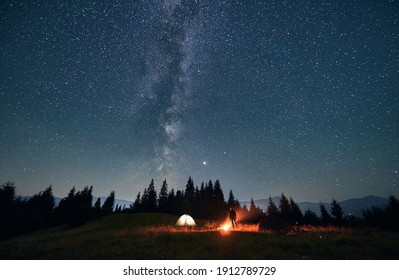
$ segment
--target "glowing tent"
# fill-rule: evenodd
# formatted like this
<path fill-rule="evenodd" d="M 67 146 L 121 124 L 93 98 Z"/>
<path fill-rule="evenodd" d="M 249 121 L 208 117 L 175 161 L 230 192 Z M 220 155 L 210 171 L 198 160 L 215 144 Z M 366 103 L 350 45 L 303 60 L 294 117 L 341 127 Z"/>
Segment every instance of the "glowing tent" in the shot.
<path fill-rule="evenodd" d="M 179 226 L 196 226 L 196 224 L 193 218 L 190 216 L 186 214 L 183 215 L 177 220 L 176 225 Z"/>

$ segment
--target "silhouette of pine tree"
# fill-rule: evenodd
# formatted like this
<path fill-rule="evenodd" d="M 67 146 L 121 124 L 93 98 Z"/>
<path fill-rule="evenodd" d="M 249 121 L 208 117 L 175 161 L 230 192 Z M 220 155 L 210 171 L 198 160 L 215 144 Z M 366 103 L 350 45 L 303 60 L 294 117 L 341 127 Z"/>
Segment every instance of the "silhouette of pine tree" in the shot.
<path fill-rule="evenodd" d="M 279 205 L 279 210 L 281 218 L 287 221 L 291 221 L 291 210 L 290 206 L 289 201 L 286 196 L 285 196 L 283 192 L 280 198 Z"/>
<path fill-rule="evenodd" d="M 223 219 L 225 216 L 227 211 L 227 207 L 224 199 L 224 195 L 219 180 L 216 180 L 214 186 L 214 202 L 213 209 L 214 213 L 213 214 L 213 218 L 219 220 L 219 219 Z"/>
<path fill-rule="evenodd" d="M 177 190 L 175 195 L 174 198 L 172 205 L 172 213 L 176 215 L 180 215 L 183 214 L 182 210 L 183 196 L 184 198 L 183 193 L 181 190 Z"/>
<path fill-rule="evenodd" d="M 102 207 L 102 211 L 103 215 L 109 215 L 113 213 L 114 204 L 115 200 L 115 192 L 113 191 L 112 190 L 110 194 L 106 199 Z"/>
<path fill-rule="evenodd" d="M 227 204 L 228 208 L 232 208 L 236 209 L 240 208 L 240 204 L 238 200 L 235 198 L 232 190 L 230 190 L 228 199 Z"/>
<path fill-rule="evenodd" d="M 147 203 L 148 211 L 151 212 L 155 212 L 157 208 L 157 194 L 155 189 L 154 180 L 152 179 L 150 184 L 147 190 L 148 190 L 148 199 Z"/>
<path fill-rule="evenodd" d="M 97 218 L 101 217 L 101 201 L 100 197 L 98 197 L 94 205 L 95 214 Z"/>
<path fill-rule="evenodd" d="M 190 177 L 192 176 L 190 176 L 186 185 L 185 192 L 184 191 L 184 196 L 190 199 L 191 200 L 193 200 L 195 191 L 194 182 L 192 178 Z"/>
<path fill-rule="evenodd" d="M 214 214 L 213 203 L 214 200 L 213 195 L 213 184 L 211 180 L 206 184 L 205 183 L 204 191 L 203 204 L 204 202 L 203 209 L 203 217 L 206 219 L 213 219 L 213 212 Z"/>
<path fill-rule="evenodd" d="M 143 191 L 143 193 L 141 197 L 141 209 L 139 209 L 143 212 L 149 212 L 148 207 L 149 209 L 148 205 L 148 202 L 149 198 L 148 189 L 145 187 Z"/>
<path fill-rule="evenodd" d="M 194 194 L 193 207 L 192 214 L 193 212 L 193 217 L 198 218 L 200 218 L 201 212 L 201 198 L 200 191 L 197 185 L 195 188 Z"/>
<path fill-rule="evenodd" d="M 270 195 L 269 197 L 269 203 L 267 209 L 267 215 L 271 216 L 275 216 L 279 215 L 279 211 L 277 207 L 273 201 Z"/>
<path fill-rule="evenodd" d="M 14 201 L 16 197 L 15 184 L 11 182 L 7 182 L 7 183 L 2 184 L 0 188 L 0 217 L 4 219 L 11 215 L 12 210 L 14 203 Z"/>
<path fill-rule="evenodd" d="M 136 213 L 141 211 L 142 209 L 142 203 L 141 194 L 139 191 L 138 193 L 135 200 L 132 205 L 131 207 L 133 212 L 137 212 Z"/>
<path fill-rule="evenodd" d="M 331 217 L 326 208 L 324 205 L 325 204 L 320 203 L 321 222 L 322 225 L 329 225 L 331 222 Z"/>
<path fill-rule="evenodd" d="M 336 225 L 343 225 L 344 220 L 343 217 L 344 212 L 343 212 L 342 208 L 338 202 L 334 199 L 333 199 L 331 203 L 331 210 L 332 222 Z"/>
<path fill-rule="evenodd" d="M 174 207 L 175 199 L 176 199 L 175 197 L 175 193 L 173 187 L 168 194 L 168 201 L 167 205 L 168 213 L 170 213 L 174 214 L 174 209 L 175 211 Z"/>
<path fill-rule="evenodd" d="M 195 192 L 194 183 L 191 177 L 189 177 L 184 193 L 184 195 L 182 203 L 182 209 L 183 213 L 186 213 L 190 215 L 193 215 L 192 211 L 193 209 L 194 196 Z"/>
<path fill-rule="evenodd" d="M 263 217 L 263 211 L 257 206 L 256 205 L 253 198 L 251 197 L 248 216 L 247 222 L 252 223 L 258 223 Z"/>
<path fill-rule="evenodd" d="M 9 182 L 5 183 L 0 186 L 0 238 L 8 237 L 15 234 L 16 228 L 16 211 L 15 199 L 16 197 L 15 184 L 9 181 Z"/>
<path fill-rule="evenodd" d="M 50 225 L 50 220 L 55 206 L 55 202 L 51 185 L 46 190 L 42 191 L 37 194 L 33 195 L 27 202 L 29 208 L 29 212 L 31 227 L 32 230 L 42 228 Z"/>
<path fill-rule="evenodd" d="M 170 212 L 169 211 L 168 198 L 168 185 L 166 179 L 164 179 L 164 180 L 161 187 L 158 198 L 158 208 L 159 212 L 166 213 Z"/>
<path fill-rule="evenodd" d="M 303 214 L 297 203 L 290 197 L 290 198 L 289 202 L 291 215 L 290 219 L 293 224 L 298 225 L 302 224 L 303 222 Z"/>
<path fill-rule="evenodd" d="M 142 208 L 141 211 L 144 212 L 156 212 L 157 208 L 157 194 L 155 189 L 154 180 L 152 179 L 148 187 L 149 188 L 145 188 L 141 199 Z"/>

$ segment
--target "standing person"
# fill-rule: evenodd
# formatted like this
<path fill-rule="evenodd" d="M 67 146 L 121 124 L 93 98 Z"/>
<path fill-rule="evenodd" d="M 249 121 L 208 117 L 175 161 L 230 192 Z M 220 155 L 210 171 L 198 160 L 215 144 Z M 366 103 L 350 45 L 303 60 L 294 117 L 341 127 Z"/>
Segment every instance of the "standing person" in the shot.
<path fill-rule="evenodd" d="M 236 226 L 237 227 L 236 217 L 236 213 L 234 209 L 232 208 L 230 208 L 229 217 L 231 221 L 233 230 Z"/>

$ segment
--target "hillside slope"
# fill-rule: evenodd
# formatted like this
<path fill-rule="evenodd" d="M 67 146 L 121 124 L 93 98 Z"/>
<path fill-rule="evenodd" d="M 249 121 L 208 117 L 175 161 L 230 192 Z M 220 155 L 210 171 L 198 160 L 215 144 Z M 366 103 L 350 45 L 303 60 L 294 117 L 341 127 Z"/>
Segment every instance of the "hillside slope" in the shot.
<path fill-rule="evenodd" d="M 317 229 L 313 231 L 301 232 L 285 235 L 280 235 L 257 232 L 232 231 L 227 233 L 216 230 L 177 229 L 173 226 L 178 217 L 172 215 L 151 213 L 141 213 L 139 214 L 121 214 L 109 216 L 86 224 L 78 228 L 64 228 L 60 227 L 36 232 L 26 235 L 6 240 L 0 241 L 0 259 L 75 259 L 79 260 L 92 259 L 152 259 L 156 260 L 169 259 L 177 260 L 182 259 L 399 259 L 399 234 L 369 230 L 356 231 L 348 229 Z M 158 229 L 154 231 L 145 230 L 150 227 Z M 196 222 L 201 225 L 201 221 Z"/>

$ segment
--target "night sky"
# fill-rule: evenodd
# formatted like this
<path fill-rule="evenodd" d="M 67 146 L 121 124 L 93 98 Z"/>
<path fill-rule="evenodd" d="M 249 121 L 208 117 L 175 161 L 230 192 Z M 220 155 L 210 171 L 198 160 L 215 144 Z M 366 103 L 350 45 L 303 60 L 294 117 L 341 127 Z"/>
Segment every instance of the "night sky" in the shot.
<path fill-rule="evenodd" d="M 99 1 L 66 0 L 15 1 L 2 0 L 0 9 L 0 182 L 14 181 L 19 195 L 32 195 L 52 185 L 54 194 L 63 197 L 75 184 L 78 189 L 93 184 L 95 196 L 106 196 L 114 189 L 117 198 L 131 200 L 154 179 L 158 187 L 166 177 L 170 188 L 183 189 L 190 175 L 197 186 L 203 181 L 219 179 L 226 196 L 231 188 L 239 200 L 266 198 L 284 193 L 298 201 L 330 201 L 370 195 L 399 195 L 399 0 L 296 1 L 139 0 Z"/>

